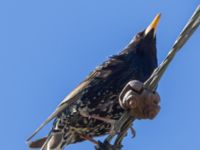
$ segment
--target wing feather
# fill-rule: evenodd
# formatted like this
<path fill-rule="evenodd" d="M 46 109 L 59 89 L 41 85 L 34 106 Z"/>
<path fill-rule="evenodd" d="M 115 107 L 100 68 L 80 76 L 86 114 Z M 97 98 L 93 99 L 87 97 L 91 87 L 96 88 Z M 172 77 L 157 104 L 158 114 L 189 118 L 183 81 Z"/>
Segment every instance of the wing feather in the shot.
<path fill-rule="evenodd" d="M 58 106 L 54 112 L 39 126 L 27 140 L 28 141 L 30 141 L 39 131 L 53 119 L 57 116 L 64 110 L 67 108 L 77 100 L 80 99 L 84 92 L 83 92 L 84 90 L 82 89 L 86 89 L 89 86 L 92 81 L 96 80 L 100 80 L 101 78 L 105 78 L 111 74 L 112 74 L 112 69 L 109 68 L 111 68 L 118 65 L 119 63 L 123 63 L 124 62 L 120 60 L 115 58 L 117 56 L 113 56 L 115 57 L 112 57 L 94 70 L 86 79 L 66 97 L 64 99 Z"/>
<path fill-rule="evenodd" d="M 81 97 L 82 93 L 81 89 L 89 84 L 89 83 L 90 82 L 86 81 L 84 82 L 83 82 L 65 98 L 64 99 L 59 105 L 53 113 L 39 126 L 27 140 L 28 141 L 30 141 L 39 131 L 53 119 L 58 115 L 65 109 L 68 107 L 76 100 L 80 97 Z"/>

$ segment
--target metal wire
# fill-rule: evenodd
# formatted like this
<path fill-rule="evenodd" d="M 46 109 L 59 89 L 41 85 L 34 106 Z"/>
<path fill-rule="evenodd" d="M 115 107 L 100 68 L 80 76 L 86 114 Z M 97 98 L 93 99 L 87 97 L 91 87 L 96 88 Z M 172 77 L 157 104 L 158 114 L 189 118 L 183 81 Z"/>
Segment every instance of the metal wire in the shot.
<path fill-rule="evenodd" d="M 172 47 L 167 56 L 161 64 L 157 67 L 149 78 L 148 78 L 146 82 L 145 80 L 144 87 L 154 92 L 161 78 L 165 72 L 167 68 L 172 61 L 177 52 L 179 51 L 188 40 L 198 27 L 199 27 L 200 23 L 200 6 L 199 4 L 192 16 L 187 23 L 180 34 L 175 42 Z M 134 118 L 129 115 L 127 111 L 126 111 L 118 121 L 116 122 L 115 131 L 123 132 L 122 129 L 123 126 L 131 126 L 131 125 L 134 120 Z M 110 142 L 113 139 L 114 135 L 110 135 L 105 139 Z M 119 137 L 118 135 L 117 139 L 121 139 L 119 140 L 122 141 L 123 137 Z M 115 141 L 115 143 L 119 143 L 117 142 Z M 116 133 L 117 135 L 117 132 Z"/>

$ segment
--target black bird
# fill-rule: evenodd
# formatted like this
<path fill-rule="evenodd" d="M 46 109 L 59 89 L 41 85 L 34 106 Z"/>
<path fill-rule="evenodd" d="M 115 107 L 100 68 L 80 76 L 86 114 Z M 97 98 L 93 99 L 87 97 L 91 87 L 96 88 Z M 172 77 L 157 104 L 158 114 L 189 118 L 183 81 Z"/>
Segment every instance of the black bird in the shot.
<path fill-rule="evenodd" d="M 156 28 L 160 18 L 160 14 L 158 14 L 149 26 L 143 31 L 138 33 L 123 51 L 118 54 L 111 57 L 106 61 L 95 69 L 83 82 L 66 97 L 52 114 L 34 133 L 28 140 L 28 141 L 42 128 L 54 118 L 54 122 L 53 127 L 48 136 L 31 143 L 29 146 L 32 148 L 41 148 L 41 150 L 62 150 L 66 146 L 70 144 L 86 140 L 97 136 L 101 136 L 109 133 L 111 127 L 110 123 L 101 120 L 101 118 L 113 119 L 118 120 L 124 111 L 120 106 L 118 99 L 120 93 L 124 86 L 131 80 L 137 80 L 144 82 L 151 74 L 157 66 L 156 43 Z M 88 117 L 86 116 L 97 116 L 96 118 Z"/>

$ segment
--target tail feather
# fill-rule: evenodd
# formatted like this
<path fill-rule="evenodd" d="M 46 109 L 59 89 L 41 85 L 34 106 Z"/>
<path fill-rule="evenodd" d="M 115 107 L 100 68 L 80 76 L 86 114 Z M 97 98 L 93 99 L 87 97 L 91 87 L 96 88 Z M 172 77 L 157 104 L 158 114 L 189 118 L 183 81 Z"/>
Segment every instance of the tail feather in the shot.
<path fill-rule="evenodd" d="M 41 150 L 62 150 L 64 145 L 63 144 L 63 137 L 61 133 L 56 133 L 54 134 L 49 136 L 41 148 Z"/>
<path fill-rule="evenodd" d="M 29 147 L 32 148 L 40 148 L 40 150 L 63 150 L 65 146 L 69 145 L 70 144 L 75 143 L 79 141 L 81 141 L 76 137 L 79 137 L 77 133 L 75 133 L 73 129 L 72 131 L 71 128 L 69 126 L 64 128 L 63 122 L 62 122 L 58 117 L 56 121 L 55 121 L 53 129 L 50 132 L 48 136 L 37 140 L 36 141 L 30 142 Z"/>
<path fill-rule="evenodd" d="M 53 135 L 51 135 L 48 137 L 44 137 L 37 140 L 33 141 L 29 143 L 29 148 L 40 148 L 40 150 L 62 150 L 64 145 L 63 146 L 63 141 L 62 137 L 63 138 L 61 133 L 57 133 Z"/>
<path fill-rule="evenodd" d="M 30 142 L 29 144 L 29 148 L 41 148 L 43 146 L 47 139 L 47 137 L 44 137 L 35 141 Z"/>

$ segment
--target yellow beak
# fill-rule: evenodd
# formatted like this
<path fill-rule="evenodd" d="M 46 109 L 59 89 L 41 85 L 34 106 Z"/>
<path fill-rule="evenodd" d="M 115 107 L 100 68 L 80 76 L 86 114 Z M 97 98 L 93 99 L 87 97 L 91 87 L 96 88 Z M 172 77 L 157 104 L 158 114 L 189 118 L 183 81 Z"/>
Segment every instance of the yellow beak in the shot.
<path fill-rule="evenodd" d="M 154 30 L 154 34 L 155 36 L 155 32 L 159 22 L 161 16 L 160 12 L 159 14 L 157 14 L 153 21 L 151 23 L 146 29 L 145 31 L 145 35 L 147 35 L 153 28 Z"/>

